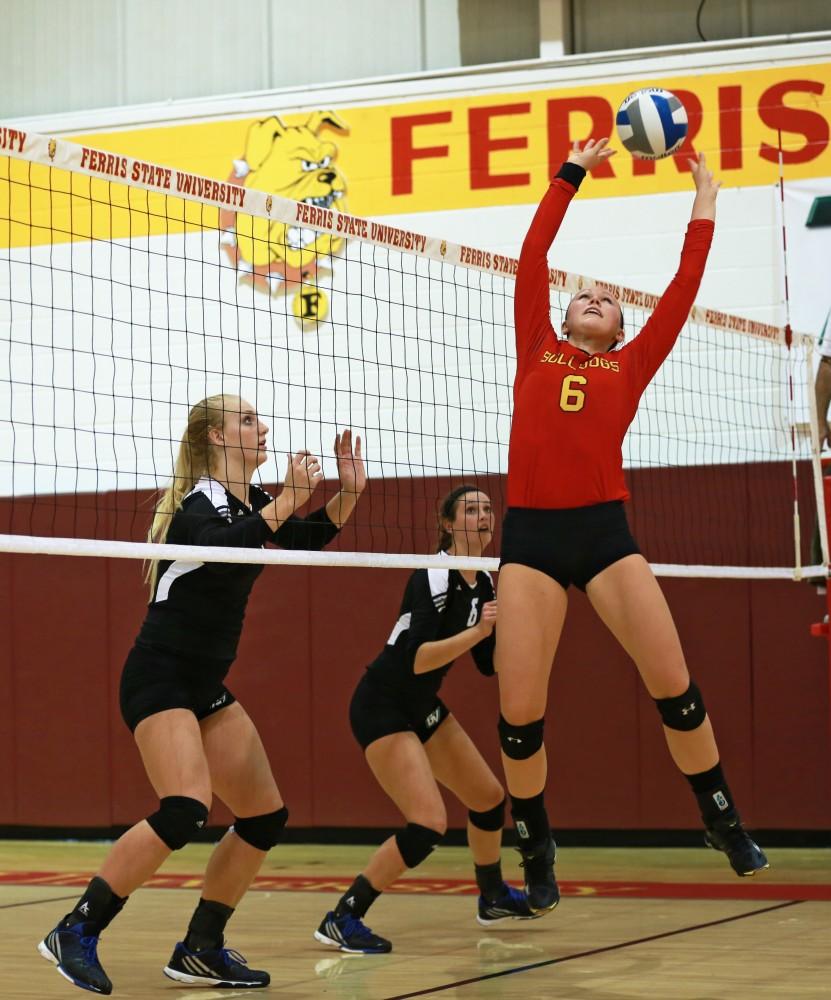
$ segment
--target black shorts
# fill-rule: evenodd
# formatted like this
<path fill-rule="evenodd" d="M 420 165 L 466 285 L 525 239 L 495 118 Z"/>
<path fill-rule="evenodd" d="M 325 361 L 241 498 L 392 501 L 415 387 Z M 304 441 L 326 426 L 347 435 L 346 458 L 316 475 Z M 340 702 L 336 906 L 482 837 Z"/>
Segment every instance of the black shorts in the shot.
<path fill-rule="evenodd" d="M 354 736 L 363 749 L 384 736 L 399 732 L 414 732 L 422 743 L 427 743 L 450 713 L 445 704 L 436 696 L 426 704 L 407 706 L 403 701 L 374 682 L 366 673 L 357 686 L 350 704 L 350 722 Z"/>
<path fill-rule="evenodd" d="M 137 642 L 128 655 L 122 672 L 120 686 L 120 707 L 123 719 L 131 731 L 145 718 L 163 711 L 176 708 L 189 709 L 200 720 L 230 705 L 236 700 L 223 682 L 234 660 L 208 660 L 143 642 Z"/>
<path fill-rule="evenodd" d="M 503 524 L 500 567 L 515 562 L 543 572 L 566 589 L 571 583 L 583 591 L 594 576 L 621 559 L 640 551 L 629 529 L 622 501 L 612 501 L 585 507 L 558 509 L 509 508 Z"/>

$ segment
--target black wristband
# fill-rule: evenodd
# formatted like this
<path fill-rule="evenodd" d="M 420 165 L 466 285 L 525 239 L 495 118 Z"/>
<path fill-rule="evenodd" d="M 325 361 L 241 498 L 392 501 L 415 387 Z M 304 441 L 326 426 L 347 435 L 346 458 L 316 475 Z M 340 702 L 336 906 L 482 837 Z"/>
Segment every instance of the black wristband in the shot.
<path fill-rule="evenodd" d="M 582 166 L 572 162 L 564 162 L 557 173 L 556 177 L 564 180 L 577 189 L 578 189 L 587 172 Z"/>

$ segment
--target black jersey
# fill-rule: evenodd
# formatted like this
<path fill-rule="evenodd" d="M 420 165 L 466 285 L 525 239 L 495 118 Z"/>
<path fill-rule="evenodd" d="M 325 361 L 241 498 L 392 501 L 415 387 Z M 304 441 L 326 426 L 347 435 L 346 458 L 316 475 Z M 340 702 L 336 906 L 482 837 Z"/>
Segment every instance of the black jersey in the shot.
<path fill-rule="evenodd" d="M 262 564 L 207 563 L 185 560 L 159 562 L 155 591 L 139 635 L 139 640 L 190 653 L 207 655 L 214 659 L 231 659 L 235 656 L 250 590 L 263 568 Z M 286 549 L 321 549 L 334 538 L 338 531 L 323 507 L 304 518 L 293 515 L 274 533 L 258 512 L 274 498 L 253 483 L 249 488 L 249 508 L 215 480 L 203 476 L 184 499 L 172 519 L 166 541 L 171 544 L 257 548 L 270 541 Z"/>
<path fill-rule="evenodd" d="M 407 584 L 398 619 L 382 652 L 368 667 L 369 676 L 373 682 L 412 704 L 434 699 L 453 661 L 429 672 L 414 674 L 414 662 L 418 648 L 424 643 L 444 639 L 464 631 L 479 621 L 484 603 L 494 600 L 494 590 L 491 575 L 485 572 L 478 571 L 475 584 L 471 586 L 457 570 L 443 568 L 414 571 Z M 483 674 L 494 674 L 493 657 L 495 637 L 493 633 L 470 649 L 476 665 Z"/>

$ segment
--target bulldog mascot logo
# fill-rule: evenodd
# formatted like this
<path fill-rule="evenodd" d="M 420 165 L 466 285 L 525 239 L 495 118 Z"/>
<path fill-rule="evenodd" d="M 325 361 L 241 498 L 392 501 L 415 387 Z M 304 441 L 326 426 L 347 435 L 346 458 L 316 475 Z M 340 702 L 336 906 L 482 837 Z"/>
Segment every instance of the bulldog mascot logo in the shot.
<path fill-rule="evenodd" d="M 272 296 L 293 294 L 292 311 L 301 322 L 323 319 L 329 309 L 326 294 L 318 287 L 319 279 L 332 275 L 320 262 L 339 249 L 344 242 L 342 237 L 276 221 L 226 211 L 220 213 L 223 249 L 240 273 L 240 281 Z M 346 182 L 334 163 L 338 150 L 335 144 L 320 137 L 319 132 L 325 128 L 346 133 L 347 127 L 333 111 L 314 111 L 303 125 L 287 126 L 276 115 L 253 124 L 249 130 L 243 159 L 234 161 L 234 170 L 229 180 L 251 188 L 318 207 L 345 211 Z M 267 201 L 267 211 L 271 211 L 271 197 Z"/>

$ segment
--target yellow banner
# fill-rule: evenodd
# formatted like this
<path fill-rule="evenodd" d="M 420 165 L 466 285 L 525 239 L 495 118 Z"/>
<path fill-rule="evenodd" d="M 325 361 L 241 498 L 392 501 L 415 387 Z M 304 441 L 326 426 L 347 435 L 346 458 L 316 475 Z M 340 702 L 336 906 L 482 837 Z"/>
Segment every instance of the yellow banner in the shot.
<path fill-rule="evenodd" d="M 668 192 L 689 189 L 686 160 L 692 151 L 703 151 L 725 186 L 751 186 L 777 183 L 780 136 L 785 180 L 831 175 L 831 63 L 604 83 L 340 109 L 334 115 L 321 108 L 310 115 L 281 117 L 277 107 L 273 119 L 224 121 L 77 136 L 77 142 L 225 180 L 234 174 L 234 161 L 244 164 L 246 185 L 300 200 L 309 197 L 310 176 L 323 160 L 328 171 L 352 213 L 368 216 L 534 203 L 574 140 L 611 135 L 620 153 L 581 190 L 581 197 L 607 197 Z M 634 89 L 659 85 L 679 95 L 691 121 L 687 141 L 679 152 L 658 163 L 634 159 L 615 139 L 614 115 L 621 102 Z"/>
<path fill-rule="evenodd" d="M 216 190 L 255 189 L 306 203 L 311 211 L 333 208 L 362 217 L 535 203 L 566 155 L 572 140 L 610 135 L 619 152 L 581 188 L 581 199 L 690 190 L 687 159 L 694 152 L 705 151 L 711 168 L 727 187 L 775 184 L 779 176 L 780 143 L 785 180 L 831 176 L 831 70 L 830 63 L 702 74 L 486 94 L 330 110 L 323 107 L 302 115 L 275 114 L 261 118 L 139 128 L 74 136 L 84 147 L 82 166 L 95 174 L 94 179 L 7 160 L 1 152 L 17 150 L 25 133 L 0 126 L 0 200 L 11 212 L 0 211 L 0 245 L 15 246 L 62 242 L 72 239 L 137 237 L 184 231 L 186 227 L 234 229 L 239 253 L 258 271 L 272 252 L 268 240 L 294 238 L 291 229 L 273 233 L 266 224 L 176 199 L 124 187 L 119 181 L 156 184 L 165 167 L 217 179 Z M 615 138 L 615 112 L 628 93 L 645 86 L 661 86 L 676 93 L 690 117 L 688 139 L 678 152 L 659 162 L 634 159 Z M 126 168 L 125 156 L 141 161 Z"/>

